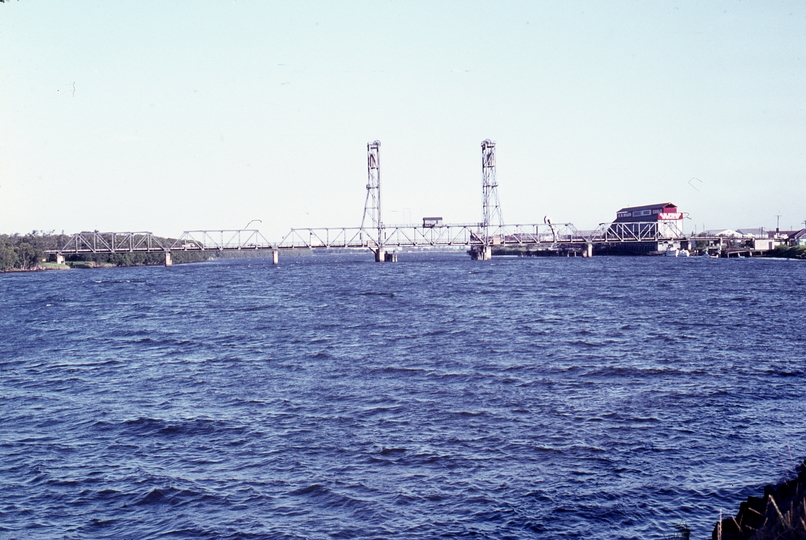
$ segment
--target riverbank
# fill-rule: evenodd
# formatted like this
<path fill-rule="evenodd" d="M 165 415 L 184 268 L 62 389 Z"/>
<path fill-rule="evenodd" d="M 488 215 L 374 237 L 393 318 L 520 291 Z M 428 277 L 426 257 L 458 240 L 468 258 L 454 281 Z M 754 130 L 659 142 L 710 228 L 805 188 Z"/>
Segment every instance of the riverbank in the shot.
<path fill-rule="evenodd" d="M 806 540 L 806 460 L 799 466 L 796 478 L 773 485 L 765 486 L 762 497 L 752 496 L 740 504 L 739 513 L 717 523 L 712 533 L 712 540 Z"/>
<path fill-rule="evenodd" d="M 54 251 L 67 244 L 69 240 L 68 235 L 34 231 L 28 234 L 0 234 L 0 272 L 24 272 L 50 270 L 63 270 L 73 268 L 96 268 L 142 266 L 154 266 L 166 264 L 164 251 L 118 251 L 113 253 L 89 252 L 66 254 L 63 263 L 54 261 Z M 179 250 L 172 252 L 172 264 L 201 262 L 222 256 L 221 254 L 208 251 L 187 251 Z M 177 239 L 154 237 L 164 245 L 172 245 Z"/>
<path fill-rule="evenodd" d="M 806 246 L 779 246 L 772 250 L 769 256 L 774 257 L 789 258 L 802 259 L 806 259 Z"/>
<path fill-rule="evenodd" d="M 23 273 L 36 272 L 60 270 L 70 270 L 71 268 L 68 264 L 46 263 L 41 263 L 40 265 L 29 268 L 12 268 L 0 270 L 0 274 L 5 273 Z"/>
<path fill-rule="evenodd" d="M 781 258 L 806 260 L 806 246 L 778 246 L 774 249 L 765 251 L 758 251 L 747 248 L 724 249 L 719 255 L 712 251 L 695 250 L 689 253 L 691 257 L 706 256 L 728 258 L 746 258 L 750 257 L 769 258 Z M 584 244 L 575 245 L 565 244 L 553 249 L 539 248 L 535 246 L 519 246 L 495 247 L 492 252 L 493 256 L 544 257 L 566 257 L 585 256 Z M 634 251 L 614 249 L 605 249 L 594 245 L 593 256 L 623 256 L 630 257 L 661 256 L 665 255 L 665 251 Z"/>
<path fill-rule="evenodd" d="M 49 271 L 61 271 L 75 269 L 90 269 L 111 268 L 144 266 L 160 266 L 163 264 L 153 263 L 149 263 L 131 262 L 122 264 L 107 262 L 101 262 L 90 260 L 79 260 L 75 261 L 69 261 L 65 263 L 47 262 L 41 262 L 34 266 L 23 268 L 7 268 L 0 271 L 0 273 L 23 273 Z M 204 262 L 211 259 L 204 259 L 199 261 L 180 261 L 175 264 L 185 264 L 193 262 Z"/>

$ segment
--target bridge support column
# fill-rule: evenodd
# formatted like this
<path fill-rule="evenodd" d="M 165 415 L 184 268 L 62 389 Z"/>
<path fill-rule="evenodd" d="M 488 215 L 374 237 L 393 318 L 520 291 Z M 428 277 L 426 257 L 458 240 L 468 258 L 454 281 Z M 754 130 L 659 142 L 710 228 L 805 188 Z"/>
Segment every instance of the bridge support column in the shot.
<path fill-rule="evenodd" d="M 65 257 L 63 254 L 59 253 L 56 254 L 55 262 L 58 264 L 65 264 Z"/>
<path fill-rule="evenodd" d="M 481 246 L 477 245 L 470 248 L 469 253 L 472 260 L 476 260 L 483 261 L 491 260 L 492 256 L 492 246 Z"/>
<path fill-rule="evenodd" d="M 472 255 L 474 255 L 472 258 L 475 260 L 483 261 L 487 261 L 491 260 L 492 256 L 492 246 L 479 246 L 475 248 L 474 247 Z"/>
<path fill-rule="evenodd" d="M 171 267 L 173 263 L 172 260 L 172 254 L 170 251 L 166 251 L 165 254 L 165 266 L 167 267 Z"/>
<path fill-rule="evenodd" d="M 593 256 L 593 244 L 589 242 L 586 245 L 585 251 L 583 256 L 587 257 L 589 258 Z"/>
<path fill-rule="evenodd" d="M 275 250 L 272 250 L 272 262 L 275 266 L 276 265 L 279 263 L 279 250 Z"/>
<path fill-rule="evenodd" d="M 378 263 L 386 262 L 386 253 L 384 249 L 380 247 L 379 246 L 375 252 L 375 262 L 380 262 Z"/>

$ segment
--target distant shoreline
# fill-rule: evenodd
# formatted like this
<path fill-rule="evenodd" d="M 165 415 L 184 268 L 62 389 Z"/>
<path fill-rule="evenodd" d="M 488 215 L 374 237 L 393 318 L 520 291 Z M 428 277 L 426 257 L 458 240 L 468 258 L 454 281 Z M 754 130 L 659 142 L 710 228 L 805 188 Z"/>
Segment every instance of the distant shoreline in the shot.
<path fill-rule="evenodd" d="M 99 268 L 145 266 L 163 266 L 166 260 L 164 251 L 118 251 L 111 253 L 66 253 L 56 262 L 51 254 L 66 246 L 71 239 L 68 235 L 34 231 L 28 234 L 0 234 L 0 273 L 63 270 L 74 268 Z M 554 249 L 541 248 L 537 249 L 533 246 L 493 246 L 493 257 L 508 256 L 531 257 L 554 256 L 571 257 L 585 256 L 582 245 L 559 245 Z M 774 249 L 766 251 L 755 251 L 747 247 L 737 246 L 718 251 L 722 258 L 753 257 L 806 260 L 806 246 L 779 245 Z M 262 258 L 270 256 L 268 252 L 250 250 L 221 252 L 213 250 L 180 250 L 170 252 L 173 265 L 223 258 Z M 594 246 L 593 257 L 612 256 L 657 256 L 665 253 L 644 251 L 647 245 L 636 246 L 621 246 L 617 249 L 604 245 Z M 711 249 L 707 252 L 695 246 L 684 253 L 693 256 L 715 256 L 716 252 Z M 294 250 L 283 250 L 285 257 L 310 256 L 314 253 L 306 249 Z M 409 249 L 397 249 L 392 245 L 389 250 L 404 255 Z M 175 240 L 168 238 L 159 238 L 163 245 L 171 245 Z M 334 251 L 323 249 L 321 255 L 341 253 L 342 250 Z M 434 247 L 416 252 L 441 251 Z M 454 251 L 458 253 L 464 250 L 457 247 Z"/>

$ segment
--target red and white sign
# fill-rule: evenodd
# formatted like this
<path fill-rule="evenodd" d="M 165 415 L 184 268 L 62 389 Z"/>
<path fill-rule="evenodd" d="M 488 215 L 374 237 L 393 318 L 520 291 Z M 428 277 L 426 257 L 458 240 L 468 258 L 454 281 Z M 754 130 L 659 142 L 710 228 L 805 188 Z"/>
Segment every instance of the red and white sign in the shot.
<path fill-rule="evenodd" d="M 675 213 L 659 213 L 658 216 L 658 220 L 682 220 L 683 218 L 683 214 L 679 212 Z"/>

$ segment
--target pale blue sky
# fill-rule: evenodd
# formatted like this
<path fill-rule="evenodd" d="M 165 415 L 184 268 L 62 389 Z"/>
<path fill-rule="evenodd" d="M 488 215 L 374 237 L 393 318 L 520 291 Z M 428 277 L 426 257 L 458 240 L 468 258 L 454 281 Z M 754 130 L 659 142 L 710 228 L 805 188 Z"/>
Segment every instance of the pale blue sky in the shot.
<path fill-rule="evenodd" d="M 806 4 L 799 2 L 424 2 L 100 1 L 19 0 L 0 4 L 0 232 L 107 230 L 148 230 L 170 237 L 197 228 L 239 228 L 256 218 L 268 239 L 277 241 L 290 227 L 359 225 L 366 185 L 366 142 L 382 140 L 382 188 L 386 222 L 418 221 L 423 215 L 442 215 L 446 222 L 478 222 L 481 214 L 480 143 L 485 137 L 497 141 L 499 194 L 507 223 L 542 222 L 544 216 L 585 229 L 612 218 L 621 206 L 670 201 L 692 216 L 685 229 L 774 226 L 779 213 L 783 229 L 806 221 Z"/>

